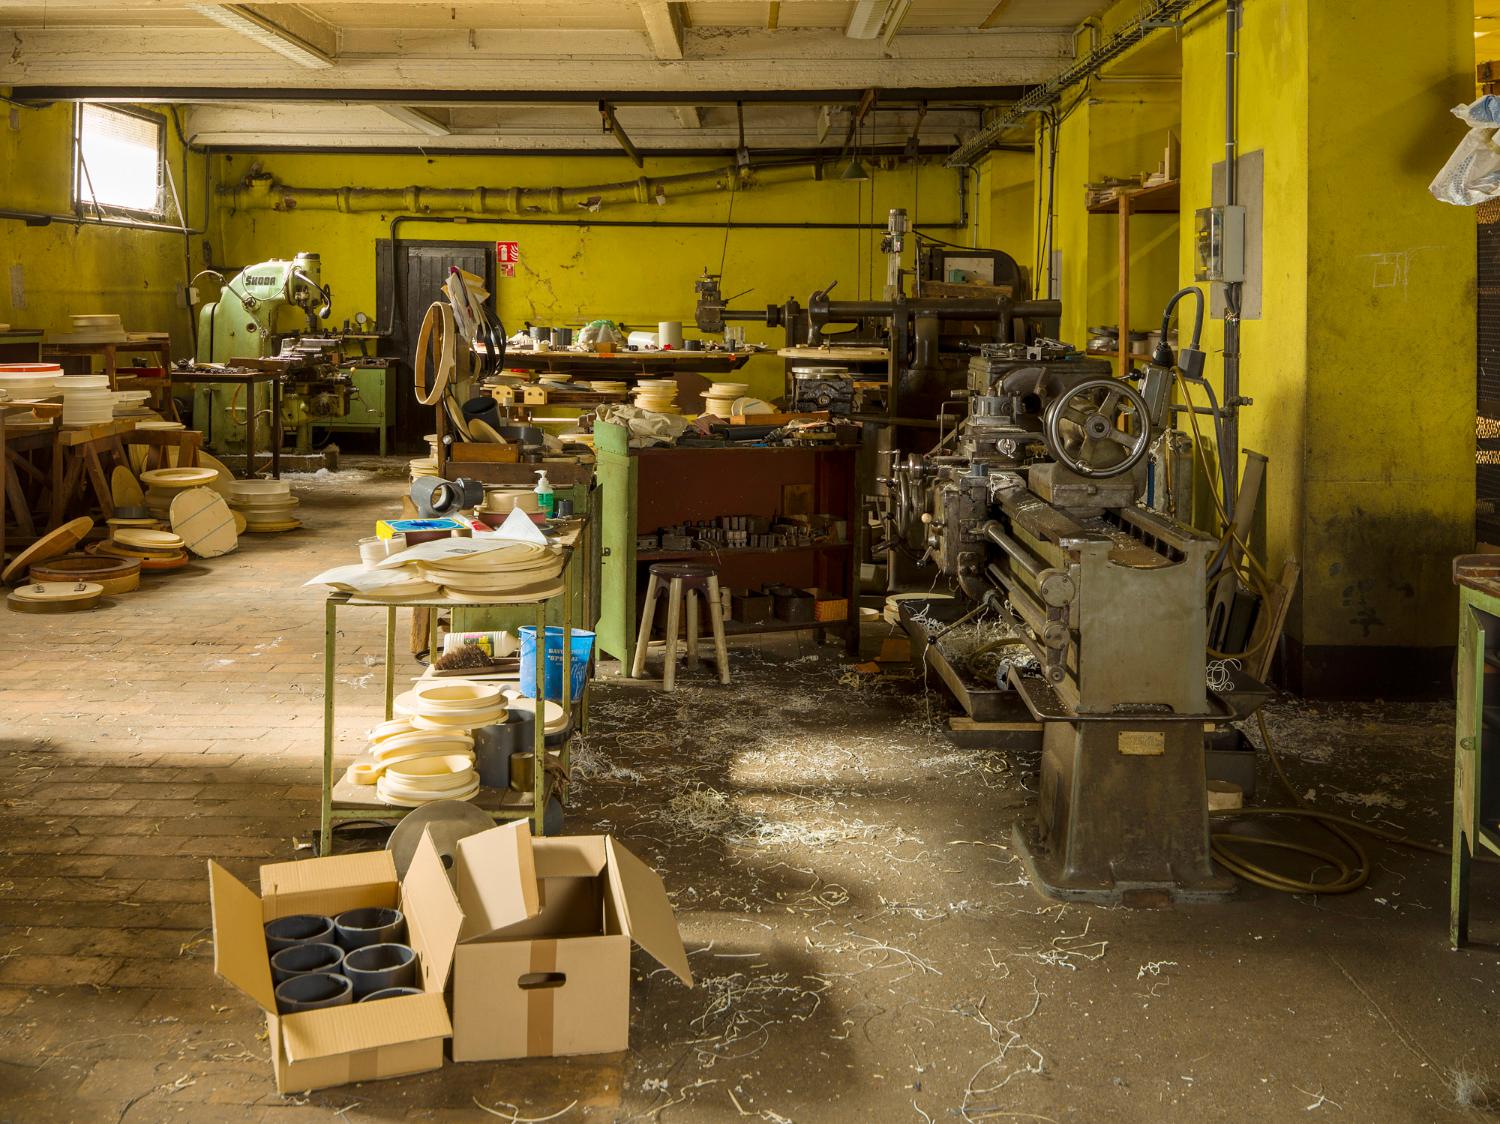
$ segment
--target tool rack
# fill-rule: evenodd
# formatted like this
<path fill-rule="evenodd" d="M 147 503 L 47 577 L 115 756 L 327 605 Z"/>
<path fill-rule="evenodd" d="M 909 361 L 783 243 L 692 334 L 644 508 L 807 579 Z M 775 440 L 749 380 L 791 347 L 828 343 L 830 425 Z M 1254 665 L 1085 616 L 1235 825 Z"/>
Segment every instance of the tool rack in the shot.
<path fill-rule="evenodd" d="M 570 768 L 570 748 L 573 731 L 572 666 L 572 611 L 575 581 L 580 579 L 573 564 L 576 548 L 564 546 L 563 589 L 547 598 L 521 600 L 501 598 L 486 602 L 459 602 L 440 597 L 394 603 L 361 599 L 356 593 L 332 592 L 325 601 L 323 774 L 318 855 L 331 853 L 333 826 L 339 822 L 379 820 L 397 822 L 412 809 L 385 804 L 374 795 L 374 788 L 334 779 L 335 701 L 339 609 L 378 608 L 386 609 L 384 700 L 384 718 L 392 719 L 395 693 L 396 614 L 398 608 L 439 609 L 534 606 L 538 703 L 533 750 L 533 791 L 529 794 L 482 788 L 472 802 L 499 822 L 530 818 L 533 834 L 542 835 L 545 810 L 554 786 L 548 779 L 545 720 L 545 695 L 548 604 L 561 598 L 563 641 L 561 706 L 567 721 L 563 731 L 560 759 L 565 775 Z M 429 612 L 429 652 L 437 650 L 437 611 Z M 587 681 L 579 703 L 581 724 L 586 723 L 589 689 Z"/>

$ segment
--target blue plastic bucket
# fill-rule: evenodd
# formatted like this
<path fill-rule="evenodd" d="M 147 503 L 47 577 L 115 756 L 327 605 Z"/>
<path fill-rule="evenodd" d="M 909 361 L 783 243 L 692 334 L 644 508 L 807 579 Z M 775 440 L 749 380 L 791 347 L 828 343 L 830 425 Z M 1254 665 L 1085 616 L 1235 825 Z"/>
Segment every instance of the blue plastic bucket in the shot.
<path fill-rule="evenodd" d="M 545 698 L 559 702 L 562 697 L 563 629 L 558 626 L 548 626 L 546 632 L 546 657 Z M 571 699 L 576 699 L 582 694 L 588 675 L 588 669 L 596 635 L 588 630 L 574 629 L 572 633 Z M 520 642 L 520 686 L 524 697 L 536 698 L 536 631 L 534 626 L 522 626 L 517 631 Z"/>

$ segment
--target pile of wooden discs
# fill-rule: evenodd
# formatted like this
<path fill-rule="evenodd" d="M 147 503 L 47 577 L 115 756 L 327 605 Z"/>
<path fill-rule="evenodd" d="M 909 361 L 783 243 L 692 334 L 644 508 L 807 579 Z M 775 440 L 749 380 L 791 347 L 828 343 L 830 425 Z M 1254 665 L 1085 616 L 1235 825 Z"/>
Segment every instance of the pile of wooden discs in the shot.
<path fill-rule="evenodd" d="M 632 392 L 635 398 L 635 406 L 640 409 L 659 413 L 672 414 L 681 413 L 674 401 L 678 388 L 675 379 L 639 380 Z"/>
<path fill-rule="evenodd" d="M 183 490 L 207 486 L 216 481 L 219 474 L 213 467 L 173 467 L 145 471 L 140 474 L 140 482 L 147 486 L 144 495 L 144 503 L 154 517 L 163 522 L 169 521 L 172 503 Z"/>
<path fill-rule="evenodd" d="M 561 591 L 562 552 L 554 547 L 531 543 L 516 542 L 478 553 L 449 557 L 436 561 L 418 560 L 415 564 L 425 580 L 443 586 L 449 600 L 473 603 L 492 603 L 503 600 L 526 601 L 550 597 Z"/>
<path fill-rule="evenodd" d="M 188 559 L 184 539 L 174 532 L 138 527 L 112 527 L 110 540 L 90 545 L 86 550 L 90 555 L 139 560 L 140 568 L 150 571 L 173 570 L 186 566 Z"/>
<path fill-rule="evenodd" d="M 505 720 L 506 708 L 500 685 L 466 680 L 423 682 L 394 700 L 394 710 L 405 721 L 387 723 L 372 733 L 366 759 L 351 769 L 351 779 L 367 784 L 373 775 L 377 794 L 387 804 L 410 807 L 438 800 L 469 800 L 480 789 L 469 731 Z"/>
<path fill-rule="evenodd" d="M 465 730 L 428 730 L 417 728 L 405 719 L 395 719 L 383 723 L 369 733 L 365 753 L 349 766 L 344 778 L 353 784 L 378 786 L 387 769 L 416 766 L 428 758 L 466 757 L 465 767 L 473 768 L 473 736 Z"/>
<path fill-rule="evenodd" d="M 282 480 L 235 480 L 230 484 L 229 506 L 243 517 L 248 531 L 254 533 L 276 533 L 298 529 L 302 524 L 293 514 L 293 510 L 300 502 L 298 498 L 290 495 L 290 485 Z"/>
<path fill-rule="evenodd" d="M 33 613 L 75 612 L 95 608 L 109 585 L 111 592 L 124 592 L 139 581 L 138 566 L 132 575 L 129 565 L 110 559 L 101 568 L 96 560 L 85 555 L 69 554 L 93 528 L 92 518 L 80 517 L 66 523 L 43 536 L 24 550 L 0 571 L 0 581 L 9 582 L 25 576 L 26 584 L 12 591 L 7 598 L 7 607 L 13 611 Z M 109 577 L 107 582 L 99 580 L 101 572 Z"/>

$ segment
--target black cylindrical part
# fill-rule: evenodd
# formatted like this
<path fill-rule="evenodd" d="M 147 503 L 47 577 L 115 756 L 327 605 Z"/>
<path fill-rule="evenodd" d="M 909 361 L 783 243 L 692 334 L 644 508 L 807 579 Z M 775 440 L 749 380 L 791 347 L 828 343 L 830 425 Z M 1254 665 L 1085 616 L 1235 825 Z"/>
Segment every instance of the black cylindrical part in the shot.
<path fill-rule="evenodd" d="M 396 942 L 405 939 L 405 920 L 399 910 L 380 907 L 367 907 L 347 911 L 339 915 L 334 922 L 337 944 L 342 948 L 349 951 L 373 945 Z"/>
<path fill-rule="evenodd" d="M 343 975 L 332 973 L 309 973 L 294 976 L 277 987 L 275 993 L 278 1013 L 285 1015 L 325 1008 L 347 1005 L 354 1001 L 351 981 Z"/>
<path fill-rule="evenodd" d="M 329 943 L 308 943 L 285 948 L 272 955 L 270 962 L 273 982 L 278 985 L 297 975 L 313 973 L 339 973 L 343 960 L 343 951 L 336 945 Z"/>
<path fill-rule="evenodd" d="M 416 979 L 416 960 L 414 951 L 404 944 L 383 943 L 363 947 L 350 952 L 344 961 L 344 974 L 352 983 L 355 999 L 361 999 L 376 992 L 392 988 L 414 986 Z"/>
<path fill-rule="evenodd" d="M 304 944 L 329 942 L 333 936 L 334 922 L 328 916 L 314 915 L 292 915 L 267 922 L 264 927 L 268 951 L 272 954 L 286 948 Z"/>
<path fill-rule="evenodd" d="M 358 1000 L 359 1003 L 370 1002 L 390 998 L 425 994 L 421 989 L 413 987 L 391 987 L 367 995 Z"/>

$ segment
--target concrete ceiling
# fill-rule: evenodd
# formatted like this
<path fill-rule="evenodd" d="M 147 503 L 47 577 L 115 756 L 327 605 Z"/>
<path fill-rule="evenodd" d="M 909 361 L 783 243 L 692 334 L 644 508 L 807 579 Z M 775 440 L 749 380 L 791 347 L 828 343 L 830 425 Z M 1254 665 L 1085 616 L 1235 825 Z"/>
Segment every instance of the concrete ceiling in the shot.
<path fill-rule="evenodd" d="M 949 146 L 978 126 L 981 111 L 1054 74 L 1073 58 L 1073 28 L 1108 5 L 1102 0 L 576 0 L 565 3 L 501 0 L 453 5 L 382 0 L 232 4 L 201 0 L 0 0 L 0 86 L 13 86 L 16 98 L 168 101 L 186 106 L 185 129 L 197 142 L 213 146 L 586 150 L 619 148 L 618 139 L 603 130 L 599 101 L 612 103 L 620 126 L 638 148 L 649 151 L 725 150 L 738 146 L 742 101 L 746 145 L 752 150 L 844 146 L 864 91 L 880 91 L 860 119 L 859 144 Z"/>

